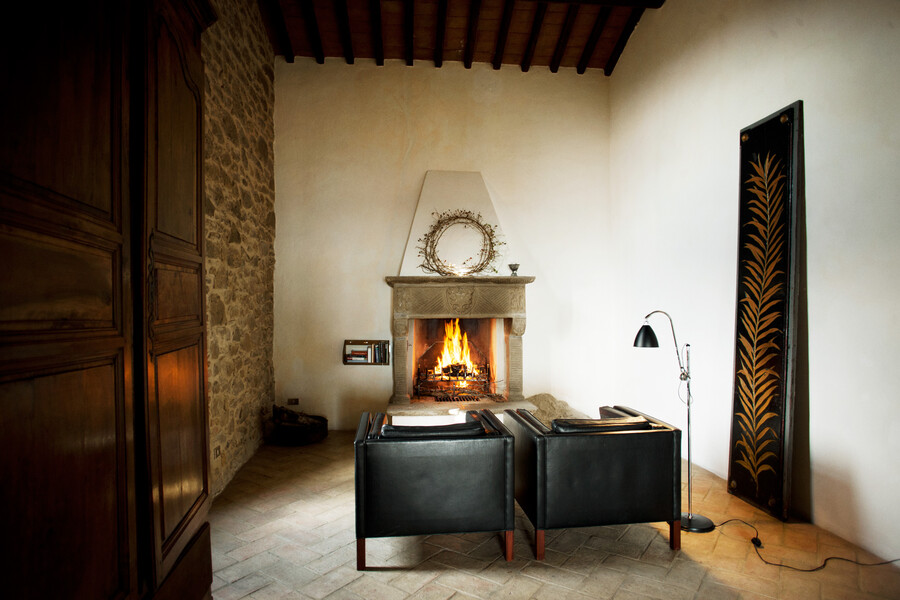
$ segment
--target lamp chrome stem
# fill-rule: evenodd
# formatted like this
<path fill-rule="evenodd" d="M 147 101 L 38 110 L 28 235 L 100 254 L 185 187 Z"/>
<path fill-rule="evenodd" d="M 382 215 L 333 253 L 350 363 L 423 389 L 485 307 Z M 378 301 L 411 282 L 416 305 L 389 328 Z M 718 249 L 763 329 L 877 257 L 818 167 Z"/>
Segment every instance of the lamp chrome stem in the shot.
<path fill-rule="evenodd" d="M 660 310 L 655 310 L 645 315 L 645 321 L 654 314 L 662 314 L 666 316 L 669 322 L 672 334 L 678 363 L 681 375 L 681 379 L 688 382 L 690 378 L 689 367 L 686 369 L 682 360 L 675 332 L 673 320 L 667 312 Z"/>
<path fill-rule="evenodd" d="M 678 345 L 672 318 L 669 314 L 661 310 L 655 310 L 645 315 L 645 321 L 651 316 L 658 313 L 665 315 L 669 322 L 679 368 L 681 381 L 685 381 L 687 394 L 686 402 L 687 412 L 687 449 L 688 471 L 688 512 L 681 515 L 681 529 L 692 532 L 702 533 L 714 530 L 715 526 L 711 520 L 704 516 L 694 514 L 692 510 L 692 455 L 691 432 L 691 407 L 692 403 L 690 365 L 690 344 L 685 344 L 683 351 L 685 359 L 682 359 L 682 351 Z"/>

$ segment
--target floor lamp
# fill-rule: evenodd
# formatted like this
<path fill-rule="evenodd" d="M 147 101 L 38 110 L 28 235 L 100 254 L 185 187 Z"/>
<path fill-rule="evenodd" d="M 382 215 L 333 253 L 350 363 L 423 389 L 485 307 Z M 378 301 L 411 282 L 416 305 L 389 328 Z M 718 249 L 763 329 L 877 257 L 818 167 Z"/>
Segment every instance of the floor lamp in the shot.
<path fill-rule="evenodd" d="M 672 319 L 665 311 L 655 310 L 645 316 L 645 321 L 635 337 L 633 347 L 647 347 L 658 348 L 659 344 L 656 335 L 647 321 L 649 317 L 657 313 L 665 315 L 668 319 L 671 327 L 680 373 L 680 379 L 686 383 L 687 397 L 686 401 L 687 411 L 688 484 L 688 513 L 681 513 L 681 529 L 690 532 L 703 533 L 713 531 L 715 526 L 711 520 L 705 516 L 697 515 L 692 512 L 692 467 L 691 444 L 691 409 L 692 399 L 690 385 L 690 345 L 686 343 L 683 350 L 684 356 L 684 361 L 682 361 L 682 351 L 678 346 Z"/>

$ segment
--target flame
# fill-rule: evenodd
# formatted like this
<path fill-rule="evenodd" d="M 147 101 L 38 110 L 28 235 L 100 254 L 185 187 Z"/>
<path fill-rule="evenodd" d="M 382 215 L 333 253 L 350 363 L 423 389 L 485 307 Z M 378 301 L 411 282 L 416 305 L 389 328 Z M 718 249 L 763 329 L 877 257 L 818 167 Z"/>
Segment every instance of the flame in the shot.
<path fill-rule="evenodd" d="M 445 322 L 445 331 L 443 351 L 434 369 L 434 373 L 440 375 L 443 371 L 443 369 L 448 368 L 452 365 L 465 365 L 466 373 L 470 375 L 477 375 L 478 371 L 470 358 L 470 353 L 466 333 L 462 333 L 459 326 L 459 318 L 454 320 Z"/>

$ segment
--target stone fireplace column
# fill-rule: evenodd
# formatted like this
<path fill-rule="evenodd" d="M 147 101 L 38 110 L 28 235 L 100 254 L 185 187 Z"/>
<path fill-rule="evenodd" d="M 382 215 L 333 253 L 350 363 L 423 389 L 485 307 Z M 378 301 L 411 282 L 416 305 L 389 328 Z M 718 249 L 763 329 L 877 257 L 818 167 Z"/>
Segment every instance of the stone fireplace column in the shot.
<path fill-rule="evenodd" d="M 523 387 L 523 342 L 522 338 L 525 330 L 525 318 L 512 318 L 512 327 L 508 341 L 509 363 L 509 401 L 520 401 L 524 400 Z"/>
<path fill-rule="evenodd" d="M 390 401 L 392 403 L 409 404 L 411 397 L 411 391 L 408 387 L 408 380 L 406 371 L 409 360 L 408 353 L 408 318 L 394 316 L 392 323 L 393 372 L 393 394 Z"/>

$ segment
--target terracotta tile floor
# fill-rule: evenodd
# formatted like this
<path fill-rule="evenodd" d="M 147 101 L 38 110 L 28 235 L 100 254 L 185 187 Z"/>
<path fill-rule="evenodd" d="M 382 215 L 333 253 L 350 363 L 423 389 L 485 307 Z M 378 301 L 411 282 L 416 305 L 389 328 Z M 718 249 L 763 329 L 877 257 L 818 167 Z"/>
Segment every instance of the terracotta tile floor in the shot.
<path fill-rule="evenodd" d="M 353 433 L 332 431 L 323 443 L 297 448 L 263 446 L 214 502 L 211 510 L 214 600 L 259 599 L 397 600 L 406 598 L 428 600 L 494 598 L 547 600 L 574 599 L 717 599 L 721 598 L 848 599 L 900 598 L 900 569 L 896 565 L 865 567 L 833 561 L 816 573 L 801 573 L 762 564 L 750 543 L 753 531 L 740 523 L 728 524 L 708 534 L 683 533 L 680 552 L 669 551 L 665 523 L 547 531 L 546 561 L 533 561 L 532 528 L 518 508 L 514 562 L 503 561 L 499 534 L 477 534 L 367 540 L 367 563 L 378 569 L 359 573 L 355 568 Z M 879 559 L 817 527 L 800 523 L 781 523 L 726 493 L 723 480 L 697 467 L 694 471 L 694 510 L 718 523 L 736 517 L 757 525 L 767 558 L 803 567 L 817 566 L 824 557 L 834 555 L 869 562 Z"/>

